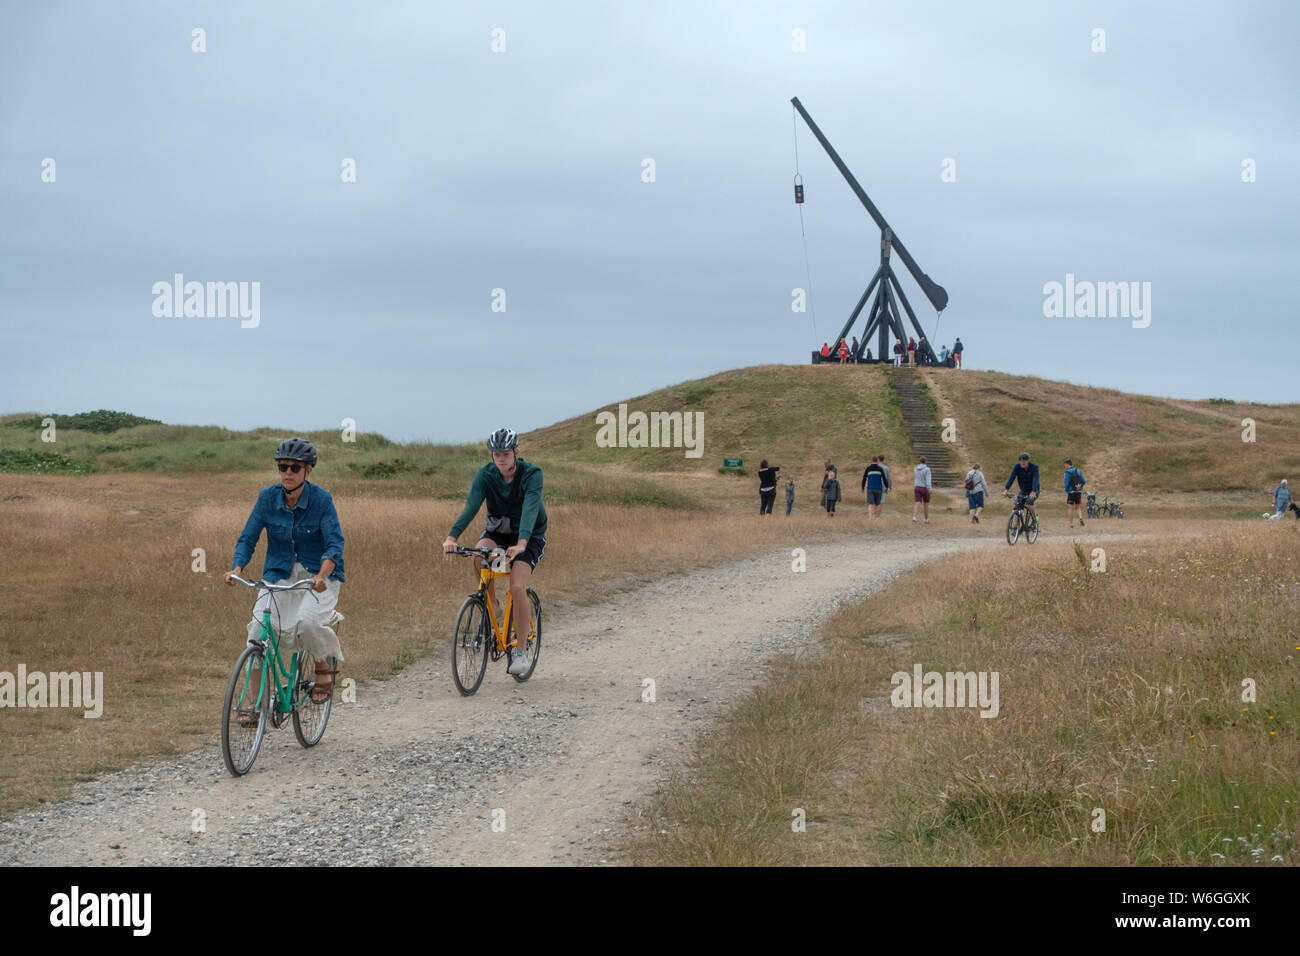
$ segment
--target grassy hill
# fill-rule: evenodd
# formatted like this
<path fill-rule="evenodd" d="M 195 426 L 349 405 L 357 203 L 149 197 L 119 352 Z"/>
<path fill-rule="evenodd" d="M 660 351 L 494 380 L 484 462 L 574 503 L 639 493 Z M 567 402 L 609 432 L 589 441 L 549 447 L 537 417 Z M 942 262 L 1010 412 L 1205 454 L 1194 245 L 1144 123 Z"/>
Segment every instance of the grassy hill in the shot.
<path fill-rule="evenodd" d="M 738 499 L 739 482 L 750 482 L 760 459 L 767 458 L 801 481 L 801 489 L 819 480 L 821 459 L 831 456 L 850 486 L 873 453 L 884 453 L 896 471 L 912 463 L 899 407 L 884 366 L 763 366 L 729 371 L 625 399 L 628 412 L 703 413 L 703 456 L 686 457 L 684 448 L 598 447 L 596 413 L 617 410 L 617 402 L 521 436 L 523 455 L 546 466 L 548 494 L 558 500 L 586 500 L 692 508 Z M 925 369 L 920 371 L 941 416 L 955 418 L 962 461 L 979 460 L 991 476 L 1000 480 L 1022 448 L 1030 451 L 1054 482 L 1062 457 L 1071 456 L 1087 473 L 1091 487 L 1111 492 L 1269 491 L 1281 477 L 1300 474 L 1300 405 L 1271 405 L 1159 398 L 994 372 Z M 0 470 L 48 473 L 133 472 L 219 475 L 237 472 L 266 473 L 269 448 L 293 430 L 268 427 L 240 432 L 213 426 L 165 425 L 111 411 L 57 417 L 58 443 L 41 442 L 41 414 L 27 413 L 0 418 Z M 392 442 L 381 434 L 357 434 L 355 442 L 344 443 L 336 431 L 306 433 L 323 451 L 318 478 L 345 491 L 356 482 L 386 495 L 458 497 L 485 456 L 482 446 Z M 744 458 L 746 475 L 720 474 L 723 457 Z M 1242 442 L 1244 418 L 1256 422 L 1256 442 Z"/>
<path fill-rule="evenodd" d="M 1083 469 L 1091 487 L 1149 491 L 1271 490 L 1281 478 L 1300 474 L 1300 405 L 1266 405 L 1218 400 L 1190 401 L 1141 395 L 989 371 L 924 369 L 921 373 L 944 416 L 953 416 L 964 448 L 990 474 L 1002 481 L 1020 451 L 1026 450 L 1055 478 L 1067 456 Z M 1255 442 L 1242 442 L 1243 418 L 1255 420 Z"/>

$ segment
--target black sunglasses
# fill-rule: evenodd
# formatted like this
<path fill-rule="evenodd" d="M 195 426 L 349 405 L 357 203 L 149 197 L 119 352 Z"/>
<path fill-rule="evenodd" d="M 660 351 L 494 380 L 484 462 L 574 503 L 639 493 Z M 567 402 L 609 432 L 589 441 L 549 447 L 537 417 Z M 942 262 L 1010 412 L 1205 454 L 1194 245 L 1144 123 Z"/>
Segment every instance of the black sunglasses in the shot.
<path fill-rule="evenodd" d="M 282 463 L 278 463 L 279 472 L 283 473 L 289 471 L 295 474 L 302 470 L 303 466 L 299 463 L 290 464 Z"/>

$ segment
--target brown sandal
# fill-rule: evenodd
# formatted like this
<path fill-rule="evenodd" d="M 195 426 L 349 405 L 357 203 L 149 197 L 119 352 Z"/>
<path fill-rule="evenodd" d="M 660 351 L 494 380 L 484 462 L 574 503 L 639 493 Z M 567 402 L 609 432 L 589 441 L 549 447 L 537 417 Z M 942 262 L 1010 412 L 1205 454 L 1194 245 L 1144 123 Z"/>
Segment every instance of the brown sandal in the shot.
<path fill-rule="evenodd" d="M 338 673 L 337 669 L 330 669 L 328 662 L 316 662 L 315 681 L 311 689 L 310 696 L 311 701 L 315 703 L 326 703 L 332 693 L 334 675 Z M 325 676 L 329 676 L 327 682 L 320 679 Z"/>

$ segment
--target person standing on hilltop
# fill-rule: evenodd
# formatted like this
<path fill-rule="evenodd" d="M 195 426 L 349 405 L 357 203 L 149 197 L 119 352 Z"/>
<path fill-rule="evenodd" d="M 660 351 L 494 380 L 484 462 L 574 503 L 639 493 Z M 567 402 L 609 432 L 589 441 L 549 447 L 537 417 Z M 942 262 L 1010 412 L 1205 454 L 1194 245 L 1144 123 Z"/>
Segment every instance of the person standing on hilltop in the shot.
<path fill-rule="evenodd" d="M 959 337 L 957 337 L 952 352 L 955 361 L 955 365 L 958 369 L 962 367 L 962 359 L 963 345 Z"/>
<path fill-rule="evenodd" d="M 859 349 L 859 342 L 855 334 L 853 337 L 849 353 L 851 363 L 857 365 Z"/>
<path fill-rule="evenodd" d="M 1084 527 L 1084 507 L 1082 503 L 1082 490 L 1086 480 L 1080 470 L 1074 466 L 1071 459 L 1065 459 L 1064 463 L 1067 467 L 1064 473 L 1064 481 L 1068 505 L 1070 526 L 1072 529 L 1076 512 L 1078 512 L 1079 526 Z"/>
<path fill-rule="evenodd" d="M 768 462 L 765 458 L 760 464 L 760 468 L 758 472 L 760 497 L 760 515 L 771 515 L 776 493 L 776 488 L 779 477 L 780 466 L 769 467 Z"/>
<path fill-rule="evenodd" d="M 828 343 L 824 342 L 822 348 L 821 346 L 820 354 L 823 361 L 829 359 L 831 352 Z"/>
<path fill-rule="evenodd" d="M 894 358 L 893 363 L 895 367 L 902 367 L 903 359 L 905 349 L 900 339 L 894 342 L 893 350 Z"/>
<path fill-rule="evenodd" d="M 918 457 L 918 462 L 914 470 L 914 509 L 912 521 L 916 522 L 919 509 L 924 505 L 924 523 L 929 523 L 928 511 L 931 498 L 932 484 L 932 477 L 931 470 L 926 463 L 926 457 L 922 455 Z"/>
<path fill-rule="evenodd" d="M 833 466 L 827 474 L 826 497 L 826 510 L 832 519 L 835 515 L 836 504 L 841 498 L 841 490 L 836 471 Z"/>
<path fill-rule="evenodd" d="M 916 363 L 916 354 L 917 346 L 915 341 L 910 335 L 907 347 L 908 357 L 908 364 L 913 367 Z"/>
<path fill-rule="evenodd" d="M 785 488 L 786 512 L 787 517 L 791 514 L 794 498 L 795 486 L 793 478 L 787 476 Z"/>
<path fill-rule="evenodd" d="M 847 363 L 848 352 L 848 348 L 847 344 L 843 338 L 840 339 L 837 352 L 839 360 L 839 364 L 844 365 Z"/>
<path fill-rule="evenodd" d="M 344 579 L 343 568 L 344 539 L 332 497 L 327 491 L 307 480 L 318 460 L 314 444 L 303 438 L 290 438 L 279 443 L 274 454 L 280 475 L 279 483 L 262 489 L 235 547 L 231 569 L 223 578 L 232 588 L 255 552 L 261 532 L 266 530 L 267 550 L 262 569 L 262 579 L 273 584 L 288 578 L 295 582 L 313 576 L 313 600 L 306 600 L 305 590 L 281 591 L 271 600 L 273 591 L 265 590 L 258 596 L 247 631 L 248 645 L 258 646 L 264 612 L 269 606 L 276 634 L 296 638 L 315 661 L 314 683 L 309 695 L 314 702 L 322 703 L 329 698 L 337 665 L 332 668 L 328 659 L 344 660 L 337 634 L 330 624 Z"/>

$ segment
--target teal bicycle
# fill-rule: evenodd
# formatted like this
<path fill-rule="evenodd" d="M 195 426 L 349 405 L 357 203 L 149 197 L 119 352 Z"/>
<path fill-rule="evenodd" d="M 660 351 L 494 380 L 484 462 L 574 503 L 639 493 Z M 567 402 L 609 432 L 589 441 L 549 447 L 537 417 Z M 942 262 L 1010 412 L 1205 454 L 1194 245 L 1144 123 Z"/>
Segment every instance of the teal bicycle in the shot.
<path fill-rule="evenodd" d="M 221 729 L 222 755 L 227 768 L 234 777 L 242 776 L 251 769 L 269 726 L 278 728 L 291 718 L 298 742 L 305 748 L 313 747 L 322 737 L 332 709 L 333 683 L 324 699 L 313 699 L 316 670 L 314 657 L 304 649 L 294 651 L 286 668 L 281 656 L 278 637 L 271 623 L 271 608 L 269 604 L 264 610 L 259 637 L 252 639 L 235 664 L 225 695 Z M 312 578 L 285 585 L 272 584 L 262 580 L 254 583 L 232 575 L 233 580 L 252 588 L 273 592 L 312 587 Z M 337 660 L 329 656 L 326 661 L 332 674 L 337 674 Z M 344 617 L 336 611 L 330 625 L 336 629 Z"/>

